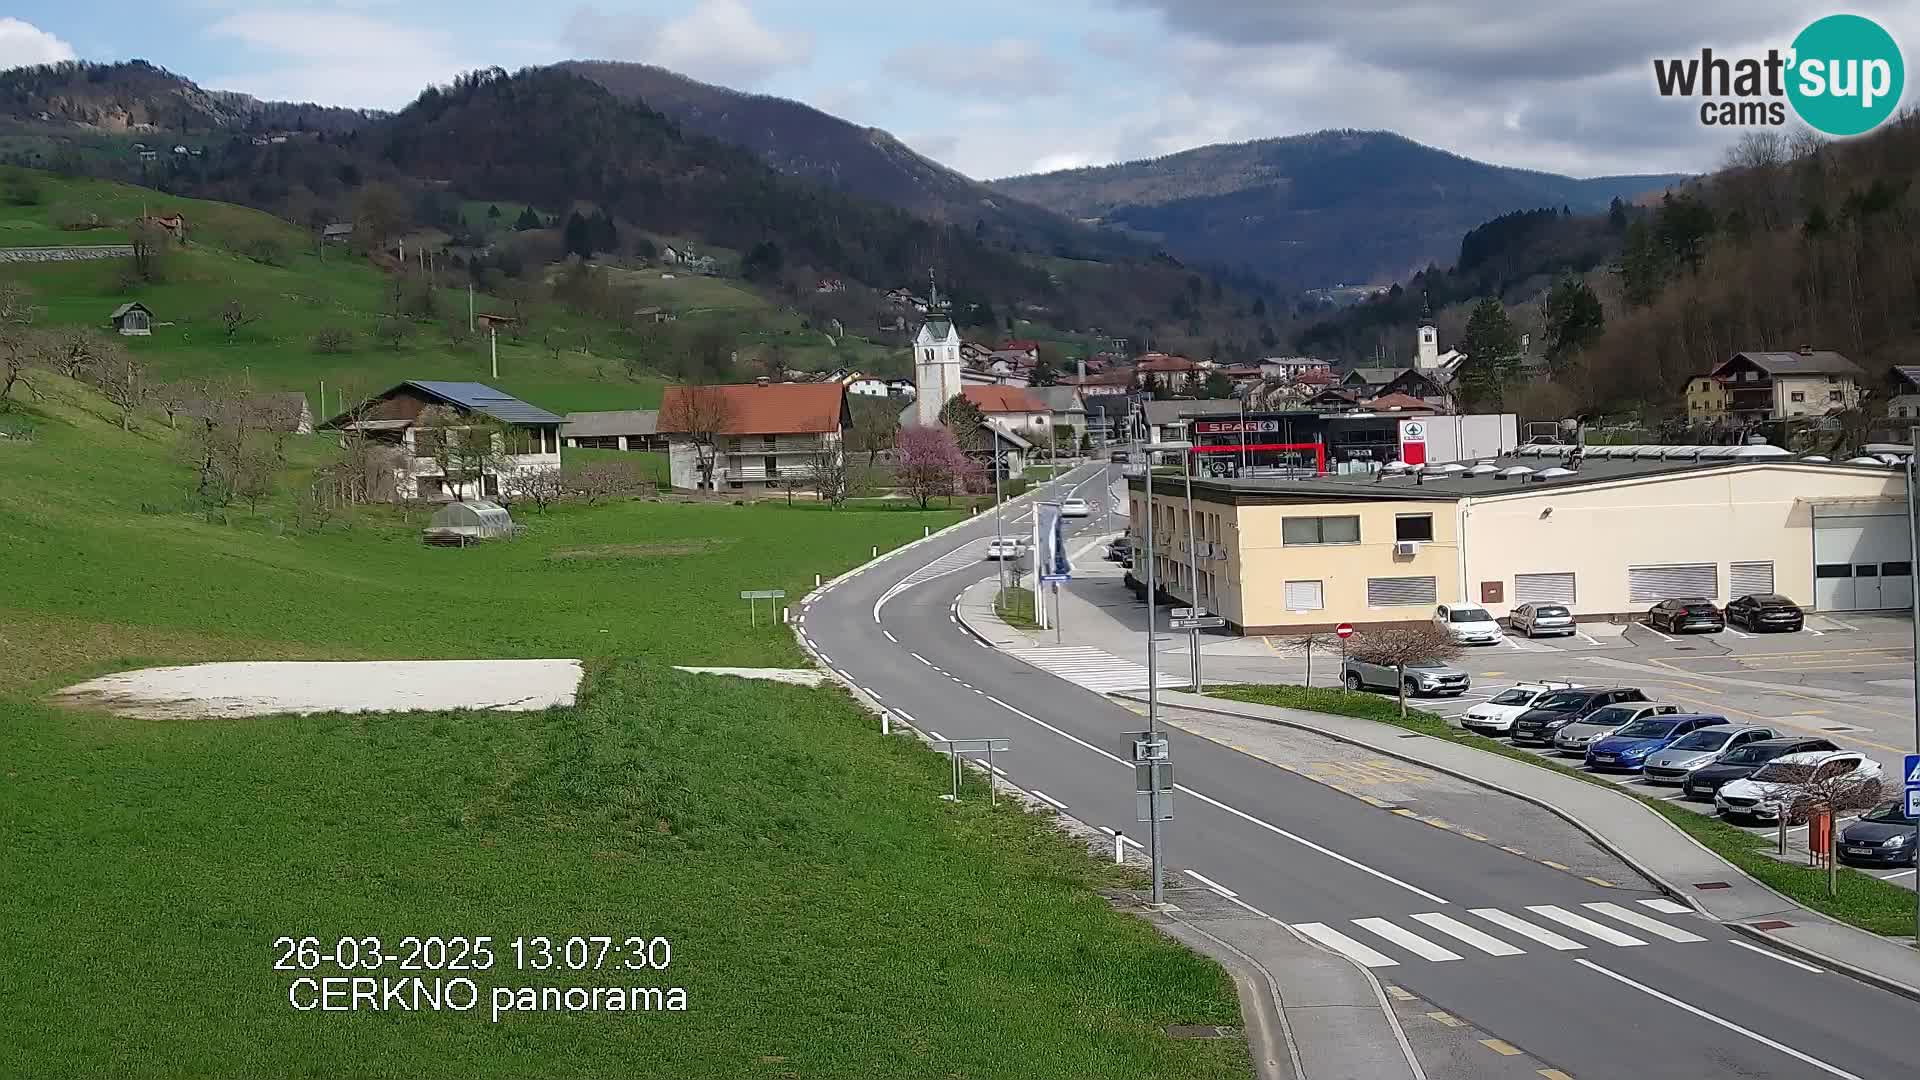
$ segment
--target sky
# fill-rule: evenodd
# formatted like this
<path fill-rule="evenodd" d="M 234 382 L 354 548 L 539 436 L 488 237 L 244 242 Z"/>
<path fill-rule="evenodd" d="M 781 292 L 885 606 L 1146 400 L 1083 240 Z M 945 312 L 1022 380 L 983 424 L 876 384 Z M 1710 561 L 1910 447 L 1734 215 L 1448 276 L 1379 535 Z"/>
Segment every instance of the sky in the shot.
<path fill-rule="evenodd" d="M 989 178 L 1163 155 L 1196 146 L 1346 127 L 1387 129 L 1480 160 L 1577 175 L 1705 171 L 1717 166 L 1732 135 L 1700 125 L 1696 104 L 1657 97 L 1650 60 L 1695 55 L 1704 46 L 1739 56 L 1787 46 L 1801 26 L 1830 11 L 1787 0 L 1675 3 L 1671 0 L 1427 0 L 1346 0 L 1330 4 L 1270 0 L 976 0 L 957 7 L 850 0 L 565 0 L 533 8 L 497 0 L 15 0 L 0 21 L 0 68 L 65 59 L 147 59 L 214 89 L 244 91 L 263 98 L 397 110 L 426 86 L 479 66 L 514 68 L 572 58 L 648 61 L 709 82 L 800 100 L 859 124 L 885 128 L 919 151 L 974 177 Z M 1854 0 L 1846 10 L 1877 19 L 1920 63 L 1920 5 L 1911 0 Z M 1907 103 L 1920 102 L 1919 77 L 1908 80 Z"/>

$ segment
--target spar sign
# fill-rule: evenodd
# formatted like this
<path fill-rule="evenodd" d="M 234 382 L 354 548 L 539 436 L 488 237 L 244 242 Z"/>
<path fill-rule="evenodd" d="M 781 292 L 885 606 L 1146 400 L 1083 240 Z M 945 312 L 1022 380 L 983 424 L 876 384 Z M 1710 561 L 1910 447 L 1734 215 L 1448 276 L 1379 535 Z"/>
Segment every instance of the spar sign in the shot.
<path fill-rule="evenodd" d="M 1400 460 L 1409 466 L 1424 465 L 1427 460 L 1426 444 L 1427 440 L 1427 426 L 1423 420 L 1405 419 L 1399 422 L 1400 450 Z"/>

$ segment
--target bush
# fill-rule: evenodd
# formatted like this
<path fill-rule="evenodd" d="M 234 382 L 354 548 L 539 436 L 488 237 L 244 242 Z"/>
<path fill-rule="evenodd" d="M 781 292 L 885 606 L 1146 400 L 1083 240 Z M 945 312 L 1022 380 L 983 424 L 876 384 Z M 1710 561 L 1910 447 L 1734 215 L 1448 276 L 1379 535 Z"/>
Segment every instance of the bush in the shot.
<path fill-rule="evenodd" d="M 42 191 L 38 180 L 30 174 L 19 170 L 10 170 L 0 181 L 0 199 L 13 206 L 27 206 L 38 205 L 42 198 Z"/>
<path fill-rule="evenodd" d="M 383 317 L 377 320 L 374 329 L 374 338 L 383 345 L 396 351 L 403 347 L 413 330 L 411 323 L 404 319 L 393 317 Z"/>
<path fill-rule="evenodd" d="M 248 239 L 241 247 L 241 253 L 253 261 L 270 266 L 283 266 L 287 260 L 287 249 L 275 238 L 263 235 Z"/>
<path fill-rule="evenodd" d="M 107 223 L 98 210 L 90 206 L 74 203 L 62 203 L 53 207 L 49 212 L 49 220 L 55 227 L 67 231 L 79 231 L 103 227 Z"/>
<path fill-rule="evenodd" d="M 317 353 L 329 355 L 344 353 L 350 351 L 352 344 L 352 335 L 350 331 L 339 327 L 324 327 L 314 333 L 311 339 L 312 348 Z"/>

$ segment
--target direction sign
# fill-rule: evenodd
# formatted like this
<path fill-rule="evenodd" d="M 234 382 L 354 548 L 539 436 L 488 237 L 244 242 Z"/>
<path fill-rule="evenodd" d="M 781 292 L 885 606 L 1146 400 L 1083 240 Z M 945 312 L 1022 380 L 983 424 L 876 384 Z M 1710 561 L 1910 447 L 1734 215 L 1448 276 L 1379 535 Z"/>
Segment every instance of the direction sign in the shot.
<path fill-rule="evenodd" d="M 986 738 L 935 740 L 933 744 L 939 753 L 1002 753 L 1010 751 L 1010 740 Z"/>
<path fill-rule="evenodd" d="M 1908 788 L 1906 792 L 1906 816 L 1920 819 L 1920 788 Z"/>
<path fill-rule="evenodd" d="M 1905 787 L 1910 790 L 1920 789 L 1920 754 L 1906 755 L 1904 767 Z"/>
<path fill-rule="evenodd" d="M 739 594 L 741 599 L 755 600 L 762 599 L 783 599 L 786 595 L 783 590 L 757 590 L 755 591 L 744 591 Z"/>
<path fill-rule="evenodd" d="M 1223 627 L 1226 621 L 1223 617 L 1215 616 L 1204 616 L 1206 617 L 1174 618 L 1169 620 L 1169 628 L 1177 630 L 1187 630 L 1217 628 Z"/>
<path fill-rule="evenodd" d="M 1166 760 L 1168 756 L 1168 744 L 1166 736 L 1159 732 L 1130 732 L 1129 736 L 1132 746 L 1132 755 L 1135 762 Z"/>
<path fill-rule="evenodd" d="M 1351 637 L 1354 632 L 1354 628 L 1351 623 L 1342 623 L 1336 626 L 1334 632 L 1338 638 L 1345 639 Z"/>
<path fill-rule="evenodd" d="M 1170 610 L 1170 616 L 1174 618 L 1185 618 L 1208 615 L 1207 610 L 1203 608 L 1185 607 L 1175 607 Z"/>

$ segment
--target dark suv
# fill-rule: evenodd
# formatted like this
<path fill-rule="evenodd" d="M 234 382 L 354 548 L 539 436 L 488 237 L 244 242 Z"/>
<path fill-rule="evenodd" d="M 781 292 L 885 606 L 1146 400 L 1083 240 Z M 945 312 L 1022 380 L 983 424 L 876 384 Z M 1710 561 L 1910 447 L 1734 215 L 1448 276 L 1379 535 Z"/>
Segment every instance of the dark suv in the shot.
<path fill-rule="evenodd" d="M 1609 705 L 1650 700 L 1642 690 L 1630 687 L 1583 687 L 1553 692 L 1542 697 L 1528 710 L 1516 718 L 1512 730 L 1512 741 L 1516 744 L 1548 745 L 1561 728 Z"/>
<path fill-rule="evenodd" d="M 1805 752 L 1831 752 L 1841 748 L 1823 737 L 1783 737 L 1752 742 L 1729 751 L 1719 761 L 1694 770 L 1684 779 L 1682 792 L 1685 797 L 1711 799 L 1720 787 L 1735 780 L 1749 777 L 1768 762 L 1787 754 Z"/>

